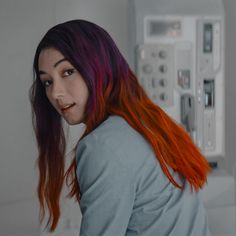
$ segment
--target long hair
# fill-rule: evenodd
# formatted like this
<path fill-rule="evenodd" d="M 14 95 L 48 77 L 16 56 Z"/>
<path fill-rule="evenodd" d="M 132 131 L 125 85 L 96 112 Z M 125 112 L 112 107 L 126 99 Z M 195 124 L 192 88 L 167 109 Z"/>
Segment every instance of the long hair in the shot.
<path fill-rule="evenodd" d="M 34 81 L 30 91 L 30 98 L 32 106 L 33 116 L 33 124 L 37 140 L 39 153 L 38 160 L 39 173 L 38 194 L 41 212 L 41 222 L 45 215 L 46 205 L 49 211 L 49 217 L 47 227 L 50 223 L 50 231 L 54 231 L 57 225 L 60 215 L 59 200 L 64 181 L 70 186 L 70 190 L 69 197 L 75 197 L 79 202 L 80 196 L 79 182 L 76 178 L 76 166 L 75 155 L 69 168 L 65 172 L 65 165 L 64 161 L 65 151 L 65 139 L 61 119 L 57 112 L 50 103 L 46 96 L 45 89 L 40 82 L 38 68 L 38 60 L 40 52 L 44 49 L 49 48 L 54 48 L 60 51 L 80 73 L 84 79 L 89 91 L 89 96 L 86 108 L 85 118 L 86 130 L 81 138 L 87 135 L 106 119 L 111 115 L 117 115 L 122 117 L 150 143 L 154 151 L 163 171 L 173 185 L 179 188 L 183 188 L 174 178 L 169 171 L 169 167 L 171 168 L 190 183 L 191 189 L 196 191 L 203 186 L 207 178 L 207 174 L 210 169 L 208 163 L 184 129 L 171 118 L 158 106 L 153 103 L 148 97 L 124 58 L 121 54 L 116 45 L 108 33 L 96 24 L 83 20 L 72 20 L 67 22 L 56 25 L 47 32 L 40 42 L 36 50 L 34 61 Z"/>

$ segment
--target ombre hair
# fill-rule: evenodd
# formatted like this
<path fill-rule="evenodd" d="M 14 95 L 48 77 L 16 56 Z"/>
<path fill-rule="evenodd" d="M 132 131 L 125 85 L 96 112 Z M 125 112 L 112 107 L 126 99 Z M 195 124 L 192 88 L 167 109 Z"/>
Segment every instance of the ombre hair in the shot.
<path fill-rule="evenodd" d="M 41 223 L 45 215 L 45 209 L 49 209 L 49 218 L 46 225 L 50 225 L 50 232 L 54 231 L 60 217 L 60 206 L 59 201 L 64 182 L 70 187 L 69 197 L 75 197 L 79 203 L 80 197 L 79 180 L 76 179 L 76 168 L 75 153 L 70 167 L 65 171 L 65 148 L 66 144 L 61 117 L 52 106 L 46 96 L 45 89 L 40 81 L 38 63 L 39 55 L 42 50 L 49 48 L 54 48 L 61 52 L 68 61 L 77 69 L 84 79 L 89 91 L 89 96 L 85 111 L 85 119 L 86 129 L 81 139 L 92 131 L 111 115 L 117 115 L 122 117 L 151 144 L 162 169 L 172 184 L 178 188 L 183 188 L 174 178 L 169 171 L 169 167 L 189 182 L 191 189 L 197 191 L 203 186 L 207 179 L 207 174 L 210 169 L 208 163 L 184 129 L 171 118 L 158 106 L 150 100 L 109 34 L 96 24 L 83 20 L 73 20 L 53 26 L 44 36 L 37 47 L 34 59 L 34 81 L 29 93 L 32 106 L 32 119 L 38 147 L 38 163 L 39 171 L 38 194 L 41 212 L 40 217 Z"/>

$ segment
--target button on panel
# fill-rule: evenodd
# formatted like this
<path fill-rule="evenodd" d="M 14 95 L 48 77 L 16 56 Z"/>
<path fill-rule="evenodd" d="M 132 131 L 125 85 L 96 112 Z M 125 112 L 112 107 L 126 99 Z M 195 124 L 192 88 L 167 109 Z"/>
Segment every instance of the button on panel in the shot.
<path fill-rule="evenodd" d="M 162 87 L 166 87 L 168 84 L 167 79 L 160 79 L 159 81 L 159 85 Z"/>
<path fill-rule="evenodd" d="M 160 65 L 159 67 L 159 71 L 162 73 L 166 73 L 168 69 L 167 65 Z"/>
<path fill-rule="evenodd" d="M 151 64 L 145 64 L 145 66 L 144 64 L 142 68 L 144 73 L 149 74 L 153 72 L 153 69 Z"/>
<path fill-rule="evenodd" d="M 166 59 L 168 54 L 167 55 L 167 51 L 165 50 L 161 50 L 159 53 L 159 57 L 162 59 Z"/>
<path fill-rule="evenodd" d="M 166 101 L 168 99 L 168 95 L 166 93 L 162 93 L 160 94 L 160 98 L 162 101 Z"/>

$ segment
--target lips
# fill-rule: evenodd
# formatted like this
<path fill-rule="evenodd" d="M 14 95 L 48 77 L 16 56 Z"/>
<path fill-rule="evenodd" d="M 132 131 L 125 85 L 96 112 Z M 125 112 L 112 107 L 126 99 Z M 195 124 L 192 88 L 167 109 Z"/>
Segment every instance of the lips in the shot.
<path fill-rule="evenodd" d="M 68 104 L 60 107 L 61 111 L 63 112 L 67 111 L 75 105 L 75 103 L 70 103 L 72 104 Z"/>

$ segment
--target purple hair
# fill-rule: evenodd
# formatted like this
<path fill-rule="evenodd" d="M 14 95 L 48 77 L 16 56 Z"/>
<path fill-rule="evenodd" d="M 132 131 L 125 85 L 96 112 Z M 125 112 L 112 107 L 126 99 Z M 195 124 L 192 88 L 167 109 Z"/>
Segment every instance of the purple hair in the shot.
<path fill-rule="evenodd" d="M 45 98 L 44 90 L 39 79 L 38 64 L 39 55 L 42 50 L 48 48 L 54 48 L 61 52 L 68 60 L 80 73 L 84 79 L 89 91 L 89 98 L 86 111 L 88 115 L 95 112 L 99 114 L 99 105 L 103 103 L 101 94 L 96 94 L 99 92 L 104 92 L 110 83 L 115 84 L 120 78 L 127 78 L 129 71 L 129 67 L 126 61 L 118 49 L 110 35 L 101 27 L 93 23 L 83 20 L 72 20 L 67 22 L 59 24 L 50 29 L 42 39 L 37 48 L 34 61 L 34 69 L 36 76 L 36 90 Z M 116 91 L 112 91 L 111 96 L 115 97 Z M 49 103 L 47 106 L 52 107 Z"/>

